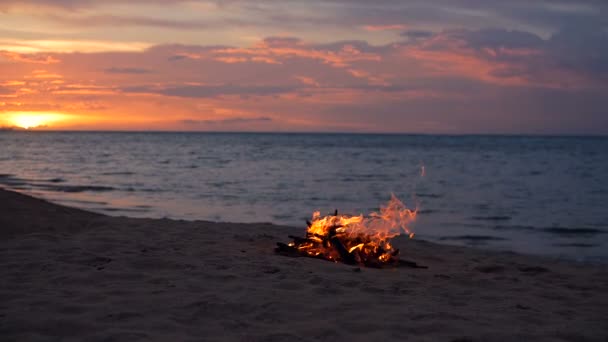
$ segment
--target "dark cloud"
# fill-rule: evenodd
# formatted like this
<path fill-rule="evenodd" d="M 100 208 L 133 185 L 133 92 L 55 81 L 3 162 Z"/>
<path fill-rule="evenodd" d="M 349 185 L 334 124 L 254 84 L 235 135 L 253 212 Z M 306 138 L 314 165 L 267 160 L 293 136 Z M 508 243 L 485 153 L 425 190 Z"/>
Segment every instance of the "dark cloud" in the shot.
<path fill-rule="evenodd" d="M 412 39 L 419 39 L 432 37 L 434 33 L 432 31 L 422 30 L 406 30 L 401 33 L 401 37 L 402 36 Z"/>
<path fill-rule="evenodd" d="M 273 0 L 238 0 L 222 1 L 210 0 L 188 1 L 137 0 L 133 1 L 119 0 L 100 1 L 86 0 L 35 0 L 27 2 L 12 0 L 0 1 L 0 9 L 33 5 L 55 9 L 47 13 L 43 11 L 37 14 L 40 18 L 50 20 L 57 24 L 85 27 L 97 26 L 106 27 L 138 26 L 180 30 L 213 30 L 238 27 L 254 28 L 268 32 L 279 32 L 289 29 L 310 31 L 311 27 L 352 30 L 367 25 L 403 25 L 411 29 L 402 34 L 409 39 L 418 39 L 428 37 L 431 31 L 437 32 L 441 30 L 463 28 L 470 30 L 480 30 L 498 28 L 491 34 L 506 35 L 495 39 L 524 43 L 533 37 L 524 37 L 526 31 L 544 38 L 568 25 L 575 27 L 589 25 L 606 28 L 608 24 L 608 1 L 584 0 L 577 1 L 565 0 L 539 0 L 535 1 L 521 0 L 411 0 L 407 1 L 389 0 L 370 1 L 362 0 L 287 0 L 278 2 Z M 126 13 L 98 14 L 92 15 L 84 9 L 102 7 L 107 4 L 142 5 L 170 5 L 178 8 L 188 2 L 214 4 L 218 10 L 229 15 L 183 19 L 179 20 L 158 15 L 153 17 Z M 496 44 L 488 35 L 482 33 L 481 37 L 470 37 L 479 44 Z M 269 38 L 267 44 L 296 43 L 284 41 L 291 38 Z M 69 16 L 61 11 L 70 11 Z"/>
<path fill-rule="evenodd" d="M 301 39 L 300 39 L 296 37 L 267 37 L 263 39 L 264 43 L 269 46 L 278 47 L 296 45 L 299 43 L 301 43 Z"/>
<path fill-rule="evenodd" d="M 560 28 L 565 23 L 573 25 L 584 25 L 590 23 L 597 25 L 608 25 L 608 2 L 600 0 L 539 0 L 535 1 L 521 0 L 504 1 L 500 0 L 411 0 L 407 1 L 387 0 L 372 1 L 360 0 L 287 0 L 278 2 L 273 0 L 232 0 L 228 1 L 200 0 L 194 2 L 215 4 L 219 10 L 228 13 L 243 13 L 240 20 L 231 15 L 211 20 L 171 20 L 161 17 L 130 16 L 122 14 L 112 15 L 84 15 L 82 9 L 100 7 L 108 4 L 141 5 L 166 5 L 177 6 L 190 1 L 134 0 L 130 1 L 122 0 L 97 1 L 89 0 L 32 0 L 26 4 L 70 11 L 74 15 L 66 16 L 56 13 L 49 17 L 59 23 L 88 26 L 92 25 L 145 26 L 161 27 L 175 29 L 202 29 L 223 26 L 247 26 L 283 28 L 331 27 L 358 27 L 365 25 L 403 24 L 409 27 L 420 25 L 448 28 L 465 27 L 475 29 L 494 27 L 498 26 L 507 28 L 528 27 L 547 33 Z M 0 10 L 25 5 L 24 1 L 8 0 L 0 2 Z M 314 9 L 314 11 L 301 11 L 302 8 Z"/>
<path fill-rule="evenodd" d="M 369 53 L 385 51 L 387 46 L 377 46 L 369 44 L 367 41 L 361 40 L 341 40 L 329 43 L 309 45 L 309 47 L 319 49 L 323 49 L 337 51 L 343 50 L 346 47 L 353 47 L 362 52 L 371 52 Z"/>
<path fill-rule="evenodd" d="M 583 25 L 566 25 L 559 31 L 552 36 L 547 43 L 547 48 L 555 58 L 558 66 L 564 68 L 585 72 L 591 74 L 598 73 L 604 77 L 608 77 L 608 32 L 605 27 L 589 24 Z"/>
<path fill-rule="evenodd" d="M 540 0 L 536 1 L 520 0 L 503 1 L 499 0 L 411 0 L 407 1 L 387 0 L 382 1 L 350 0 L 292 0 L 282 1 L 280 6 L 270 0 L 256 1 L 257 6 L 246 6 L 253 1 L 232 1 L 232 5 L 258 9 L 257 15 L 264 14 L 270 23 L 279 24 L 286 27 L 307 25 L 326 26 L 348 26 L 402 24 L 415 27 L 421 25 L 442 28 L 460 28 L 465 27 L 473 29 L 489 28 L 498 26 L 512 28 L 523 26 L 534 29 L 537 33 L 541 32 L 548 33 L 568 22 L 578 25 L 590 22 L 607 25 L 608 17 L 602 14 L 608 12 L 608 2 L 591 0 L 572 1 L 568 0 Z M 296 14 L 291 8 L 304 6 L 319 9 L 312 14 Z"/>
<path fill-rule="evenodd" d="M 541 47 L 544 43 L 543 39 L 536 35 L 528 32 L 514 30 L 498 29 L 483 29 L 474 31 L 468 30 L 453 31 L 452 36 L 465 40 L 469 46 L 477 49 L 484 48 L 534 48 Z"/>
<path fill-rule="evenodd" d="M 546 40 L 530 32 L 495 28 L 474 30 L 467 29 L 445 30 L 427 38 L 428 42 L 424 45 L 424 49 L 440 52 L 457 50 L 457 53 L 466 53 L 457 49 L 473 49 L 479 57 L 497 65 L 490 73 L 493 76 L 502 78 L 521 77 L 542 82 L 552 80 L 558 83 L 562 78 L 564 86 L 573 80 L 564 77 L 564 72 L 568 72 L 574 77 L 587 79 L 592 87 L 594 82 L 608 86 L 608 32 L 604 27 L 591 23 L 584 25 L 565 25 Z"/>

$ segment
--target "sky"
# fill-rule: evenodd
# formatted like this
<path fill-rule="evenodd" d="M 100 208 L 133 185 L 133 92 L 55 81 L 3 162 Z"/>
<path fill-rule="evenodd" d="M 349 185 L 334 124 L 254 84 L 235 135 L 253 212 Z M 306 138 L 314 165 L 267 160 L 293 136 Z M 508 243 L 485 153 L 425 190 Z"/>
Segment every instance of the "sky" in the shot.
<path fill-rule="evenodd" d="M 40 0 L 24 1 L 0 0 L 0 127 L 18 126 L 38 129 L 315 132 L 355 132 L 472 134 L 608 134 L 608 1 L 520 0 L 336 0 L 176 1 L 154 0 Z"/>

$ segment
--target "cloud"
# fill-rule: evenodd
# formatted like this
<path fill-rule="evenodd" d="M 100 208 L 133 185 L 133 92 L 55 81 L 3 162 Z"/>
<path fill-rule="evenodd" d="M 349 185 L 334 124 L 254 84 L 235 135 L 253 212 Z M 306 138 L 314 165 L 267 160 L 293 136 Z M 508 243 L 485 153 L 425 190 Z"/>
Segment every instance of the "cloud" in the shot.
<path fill-rule="evenodd" d="M 55 57 L 50 55 L 38 54 L 24 54 L 11 51 L 0 51 L 0 57 L 4 57 L 17 62 L 21 62 L 37 64 L 53 64 L 58 63 L 61 61 Z"/>
<path fill-rule="evenodd" d="M 61 111 L 76 113 L 103 112 L 109 128 L 111 122 L 125 122 L 123 127 L 162 129 L 197 129 L 197 125 L 228 129 L 235 127 L 242 129 L 325 130 L 329 128 L 363 131 L 468 132 L 568 132 L 598 132 L 606 120 L 600 115 L 607 104 L 604 94 L 607 88 L 605 30 L 600 26 L 590 24 L 585 27 L 564 27 L 545 37 L 528 31 L 501 28 L 425 30 L 411 29 L 401 36 L 392 33 L 394 40 L 377 45 L 364 40 L 339 40 L 320 43 L 292 36 L 269 37 L 251 42 L 246 46 L 163 44 L 135 51 L 101 51 L 86 53 L 64 52 L 43 54 L 62 62 L 45 65 L 13 60 L 0 77 L 2 100 L 24 107 L 52 103 Z M 111 113 L 126 113 L 117 118 L 104 108 L 112 108 Z M 21 53 L 21 58 L 28 59 L 36 54 Z"/>
<path fill-rule="evenodd" d="M 346 70 L 354 77 L 362 79 L 366 79 L 370 85 L 383 86 L 377 89 L 385 90 L 390 89 L 390 85 L 386 79 L 390 77 L 390 75 L 381 76 L 377 75 L 370 74 L 369 72 L 363 70 L 350 69 Z"/>
<path fill-rule="evenodd" d="M 261 46 L 278 48 L 283 47 L 291 47 L 304 44 L 300 38 L 294 37 L 282 37 L 270 36 L 272 37 L 267 37 L 262 40 Z"/>
<path fill-rule="evenodd" d="M 604 77 L 608 77 L 608 25 L 603 27 L 591 24 L 583 25 L 566 25 L 560 30 L 551 36 L 547 44 L 547 49 L 555 59 L 555 62 L 557 66 L 576 71 L 581 71 L 591 75 L 598 74 Z"/>
<path fill-rule="evenodd" d="M 422 30 L 406 30 L 401 33 L 402 36 L 412 39 L 420 39 L 432 37 L 434 33 L 432 31 Z"/>
<path fill-rule="evenodd" d="M 158 94 L 168 96 L 192 98 L 209 98 L 221 96 L 229 96 L 233 95 L 242 96 L 258 96 L 277 95 L 289 92 L 295 90 L 296 86 L 266 85 L 242 85 L 225 84 L 221 85 L 193 85 L 171 86 L 164 87 L 144 86 L 127 87 L 122 89 L 125 93 L 141 93 Z"/>
<path fill-rule="evenodd" d="M 368 61 L 379 62 L 383 58 L 378 54 L 370 51 L 366 51 L 367 45 L 360 42 L 339 42 L 328 45 L 306 43 L 296 38 L 288 37 L 271 37 L 265 39 L 256 45 L 251 47 L 241 48 L 221 48 L 213 50 L 209 53 L 217 60 L 221 61 L 230 57 L 232 61 L 236 59 L 240 62 L 253 61 L 261 61 L 270 60 L 269 64 L 279 64 L 296 59 L 306 59 L 317 60 L 334 67 L 343 68 L 348 66 L 355 62 Z"/>
<path fill-rule="evenodd" d="M 406 27 L 406 25 L 400 24 L 386 24 L 382 25 L 364 25 L 363 28 L 368 31 L 374 32 L 383 31 L 404 30 Z"/>
<path fill-rule="evenodd" d="M 559 30 L 546 39 L 529 32 L 503 29 L 487 29 L 473 30 L 467 29 L 445 30 L 404 46 L 404 53 L 418 60 L 437 72 L 471 77 L 489 82 L 507 85 L 532 85 L 552 88 L 559 87 L 593 87 L 597 85 L 608 86 L 608 33 L 601 27 L 586 24 L 586 26 L 566 27 Z"/>
<path fill-rule="evenodd" d="M 269 117 L 263 116 L 261 117 L 237 117 L 222 119 L 206 119 L 202 120 L 194 119 L 187 119 L 178 121 L 183 124 L 190 125 L 229 125 L 236 124 L 259 123 L 264 123 L 274 121 Z"/>
<path fill-rule="evenodd" d="M 59 79 L 64 77 L 62 75 L 44 70 L 39 69 L 37 70 L 33 70 L 30 75 L 25 76 L 25 78 L 42 79 Z"/>
<path fill-rule="evenodd" d="M 9 81 L 0 82 L 0 86 L 6 87 L 17 86 L 22 86 L 26 85 L 26 82 L 17 80 L 7 80 Z"/>
<path fill-rule="evenodd" d="M 245 57 L 239 57 L 225 56 L 221 56 L 219 57 L 215 57 L 214 60 L 221 62 L 230 64 L 235 63 L 242 63 L 250 61 L 250 59 Z"/>
<path fill-rule="evenodd" d="M 320 87 L 320 84 L 312 78 L 311 77 L 303 76 L 295 76 L 295 78 L 305 85 L 307 85 L 315 87 Z"/>
<path fill-rule="evenodd" d="M 509 28 L 528 27 L 538 33 L 549 33 L 567 23 L 578 25 L 589 23 L 606 24 L 608 19 L 604 14 L 608 8 L 608 2 L 600 0 L 544 0 L 540 1 L 512 0 L 508 1 L 496 0 L 481 1 L 477 0 L 411 0 L 407 1 L 387 0 L 370 1 L 360 0 L 287 0 L 278 2 L 273 0 L 236 0 L 224 1 L 210 0 L 188 1 L 137 0 L 133 1 L 121 0 L 100 1 L 86 0 L 37 0 L 27 1 L 7 0 L 0 2 L 0 9 L 51 14 L 50 20 L 88 27 L 92 25 L 117 26 L 141 26 L 183 30 L 194 29 L 232 28 L 245 25 L 257 29 L 265 29 L 266 34 L 296 29 L 303 31 L 313 29 L 337 27 L 349 30 L 367 27 L 371 30 L 404 26 L 432 26 L 438 29 L 470 28 L 477 29 L 500 26 Z M 158 8 L 164 4 L 172 16 L 158 15 Z M 92 12 L 104 14 L 88 15 Z"/>
<path fill-rule="evenodd" d="M 200 54 L 184 52 L 180 52 L 173 55 L 168 58 L 168 61 L 177 61 L 187 59 L 197 60 L 203 58 Z"/>
<path fill-rule="evenodd" d="M 98 1 L 92 0 L 31 0 L 27 2 L 16 0 L 3 0 L 0 4 L 0 9 L 3 9 L 7 10 L 13 8 L 43 7 L 52 8 L 56 8 L 68 10 L 77 10 L 87 8 L 94 8 L 99 7 L 103 4 Z M 140 4 L 161 4 L 166 1 L 161 0 L 110 0 L 102 2 L 105 4 L 133 4 L 131 5 Z M 174 0 L 171 2 L 178 4 L 187 0 Z"/>
<path fill-rule="evenodd" d="M 544 44 L 544 40 L 537 35 L 527 32 L 514 30 L 498 29 L 482 29 L 480 30 L 456 30 L 449 33 L 454 38 L 466 41 L 467 45 L 475 49 L 490 48 L 494 49 L 499 48 L 507 48 L 511 49 L 526 48 L 536 48 L 540 47 Z"/>
<path fill-rule="evenodd" d="M 127 52 L 142 51 L 151 46 L 149 43 L 93 40 L 0 40 L 0 53 L 14 60 L 32 63 L 55 64 L 61 61 L 53 54 L 62 53 L 71 53 L 75 52 L 88 53 L 114 51 L 123 51 Z"/>
<path fill-rule="evenodd" d="M 153 70 L 144 68 L 128 67 L 110 67 L 112 68 L 108 68 L 104 69 L 104 72 L 111 74 L 145 74 L 153 72 L 151 71 Z"/>
<path fill-rule="evenodd" d="M 72 14 L 68 16 L 64 14 L 45 14 L 40 17 L 44 19 L 64 26 L 89 27 L 97 26 L 104 27 L 144 27 L 161 28 L 175 30 L 198 30 L 213 29 L 219 26 L 230 26 L 234 27 L 245 26 L 253 26 L 253 22 L 243 19 L 228 19 L 224 18 L 220 20 L 202 20 L 198 19 L 192 20 L 187 20 L 181 19 L 175 20 L 171 20 L 155 17 L 127 15 L 90 15 Z"/>

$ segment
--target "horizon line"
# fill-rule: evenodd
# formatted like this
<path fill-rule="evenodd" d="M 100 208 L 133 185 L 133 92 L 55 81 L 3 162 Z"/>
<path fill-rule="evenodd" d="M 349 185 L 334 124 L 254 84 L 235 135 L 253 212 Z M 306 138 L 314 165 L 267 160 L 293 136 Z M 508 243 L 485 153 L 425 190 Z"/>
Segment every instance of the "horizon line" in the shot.
<path fill-rule="evenodd" d="M 143 133 L 169 133 L 173 134 L 177 133 L 190 134 L 274 134 L 311 135 L 397 135 L 420 136 L 475 136 L 520 137 L 608 137 L 608 133 L 593 133 L 589 134 L 579 133 L 434 133 L 400 132 L 367 132 L 345 131 L 233 131 L 181 130 L 113 130 L 87 130 L 37 129 L 28 129 L 9 127 L 0 127 L 0 132 L 35 133 Z"/>

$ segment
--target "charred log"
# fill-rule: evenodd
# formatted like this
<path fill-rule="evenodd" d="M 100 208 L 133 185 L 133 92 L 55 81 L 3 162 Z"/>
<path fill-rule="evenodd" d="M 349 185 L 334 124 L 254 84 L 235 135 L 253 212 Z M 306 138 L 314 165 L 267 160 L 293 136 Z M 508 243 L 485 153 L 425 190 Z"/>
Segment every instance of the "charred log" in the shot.
<path fill-rule="evenodd" d="M 339 252 L 341 259 L 341 261 L 347 264 L 355 264 L 356 262 L 354 255 L 350 253 L 349 252 L 344 245 L 340 240 L 340 239 L 335 236 L 330 239 L 330 241 L 332 246 Z"/>

